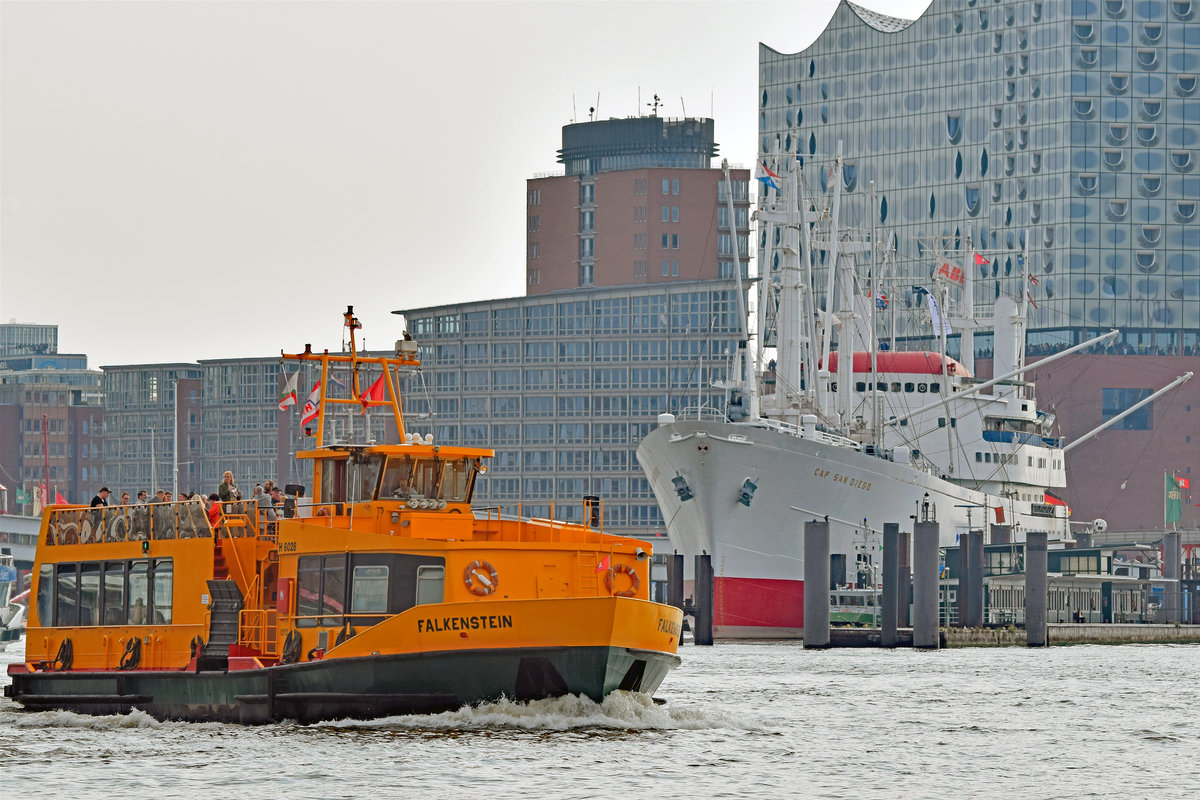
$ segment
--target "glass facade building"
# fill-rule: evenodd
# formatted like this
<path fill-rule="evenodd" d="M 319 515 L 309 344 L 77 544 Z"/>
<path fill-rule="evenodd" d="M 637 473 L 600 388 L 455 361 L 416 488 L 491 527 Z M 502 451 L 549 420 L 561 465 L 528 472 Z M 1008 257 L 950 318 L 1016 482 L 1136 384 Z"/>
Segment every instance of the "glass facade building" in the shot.
<path fill-rule="evenodd" d="M 406 388 L 406 426 L 441 443 L 494 448 L 496 455 L 478 486 L 476 506 L 498 507 L 502 512 L 582 522 L 582 496 L 598 495 L 603 502 L 606 531 L 646 536 L 662 530 L 662 515 L 634 457 L 638 443 L 656 424 L 659 413 L 692 414 L 702 406 L 723 412 L 725 395 L 711 385 L 728 377 L 741 326 L 737 311 L 737 294 L 730 281 L 673 282 L 655 287 L 607 288 L 399 311 L 419 346 L 423 367 L 419 379 Z"/>
<path fill-rule="evenodd" d="M 841 141 L 845 168 L 842 218 L 864 225 L 875 215 L 881 231 L 896 235 L 899 274 L 917 283 L 929 280 L 938 261 L 966 252 L 968 235 L 989 263 L 972 266 L 976 307 L 985 307 L 1002 292 L 1018 298 L 1026 287 L 1037 306 L 1029 308 L 1031 346 L 1055 346 L 1118 326 L 1126 349 L 1167 353 L 1196 352 L 1200 323 L 1200 172 L 1196 171 L 1200 96 L 1200 0 L 935 0 L 918 21 L 897 20 L 843 1 L 819 39 L 797 55 L 760 47 L 759 148 L 825 164 Z M 919 334 L 915 312 L 898 318 L 899 335 Z M 1022 258 L 1038 283 L 1022 288 Z M 878 203 L 868 209 L 865 188 L 874 180 Z"/>

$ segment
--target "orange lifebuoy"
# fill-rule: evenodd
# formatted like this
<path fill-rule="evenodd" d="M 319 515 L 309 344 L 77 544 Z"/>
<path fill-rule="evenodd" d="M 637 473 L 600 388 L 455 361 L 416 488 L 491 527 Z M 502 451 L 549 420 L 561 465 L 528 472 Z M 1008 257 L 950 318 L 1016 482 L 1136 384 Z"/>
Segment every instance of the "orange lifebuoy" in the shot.
<path fill-rule="evenodd" d="M 606 572 L 605 580 L 607 589 L 613 596 L 622 597 L 630 597 L 635 596 L 640 586 L 640 579 L 638 574 L 633 567 L 623 564 L 618 564 L 610 570 Z M 619 591 L 614 591 L 613 586 L 613 573 L 619 572 L 629 575 L 631 584 L 629 590 Z"/>
<path fill-rule="evenodd" d="M 496 590 L 498 583 L 498 574 L 495 568 L 487 561 L 476 560 L 469 564 L 464 572 L 464 581 L 467 588 L 474 594 L 481 596 L 489 595 Z"/>

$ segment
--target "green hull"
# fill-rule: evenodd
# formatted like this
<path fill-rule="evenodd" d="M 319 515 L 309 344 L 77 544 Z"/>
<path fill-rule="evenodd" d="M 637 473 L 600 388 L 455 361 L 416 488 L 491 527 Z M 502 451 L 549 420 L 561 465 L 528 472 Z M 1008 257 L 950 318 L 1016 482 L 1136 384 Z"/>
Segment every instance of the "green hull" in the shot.
<path fill-rule="evenodd" d="M 653 693 L 680 658 L 672 654 L 615 647 L 567 647 L 462 651 L 333 659 L 230 672 L 163 671 L 34 673 L 14 673 L 5 694 L 31 710 L 61 709 L 90 714 L 127 713 L 136 708 L 162 720 L 211 721 L 256 724 L 288 719 L 307 722 L 344 718 L 373 718 L 402 714 L 439 712 L 506 697 L 523 701 L 578 693 L 598 701 L 616 689 Z"/>

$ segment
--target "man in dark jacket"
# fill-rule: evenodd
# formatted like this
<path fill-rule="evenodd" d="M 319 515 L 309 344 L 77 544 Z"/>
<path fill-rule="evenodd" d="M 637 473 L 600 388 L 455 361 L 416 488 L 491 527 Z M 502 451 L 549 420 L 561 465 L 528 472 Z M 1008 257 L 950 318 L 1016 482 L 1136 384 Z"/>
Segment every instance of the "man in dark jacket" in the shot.
<path fill-rule="evenodd" d="M 108 504 L 107 500 L 110 494 L 110 490 L 106 487 L 102 487 L 97 494 L 91 501 L 90 506 L 94 508 L 98 506 L 107 506 Z"/>

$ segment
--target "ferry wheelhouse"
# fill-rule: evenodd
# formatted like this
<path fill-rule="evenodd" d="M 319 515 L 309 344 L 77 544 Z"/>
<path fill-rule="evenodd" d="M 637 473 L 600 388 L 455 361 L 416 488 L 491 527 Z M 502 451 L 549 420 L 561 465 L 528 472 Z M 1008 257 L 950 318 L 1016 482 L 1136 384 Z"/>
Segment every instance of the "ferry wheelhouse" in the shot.
<path fill-rule="evenodd" d="M 397 341 L 395 357 L 359 357 L 352 334 L 359 325 L 350 308 L 344 318 L 352 336 L 349 354 L 283 354 L 285 361 L 320 366 L 322 381 L 314 448 L 296 455 L 313 460 L 314 498 L 309 506 L 261 509 L 253 502 L 224 503 L 215 529 L 198 502 L 90 508 L 54 505 L 43 513 L 24 662 L 10 665 L 6 694 L 29 709 L 60 708 L 99 715 L 141 709 L 158 718 L 263 723 L 286 718 L 304 721 L 444 710 L 505 697 L 522 700 L 576 694 L 599 700 L 616 689 L 653 693 L 676 664 L 682 611 L 649 600 L 650 545 L 602 532 L 600 501 L 587 499 L 586 525 L 499 516 L 470 506 L 475 482 L 492 450 L 441 445 L 404 430 L 397 380 L 419 368 L 414 340 Z M 340 403 L 390 405 L 400 444 L 323 443 L 325 410 Z M 383 376 L 386 400 L 359 391 L 359 372 L 371 368 Z M 324 392 L 334 369 L 346 372 L 349 398 L 334 397 Z"/>

